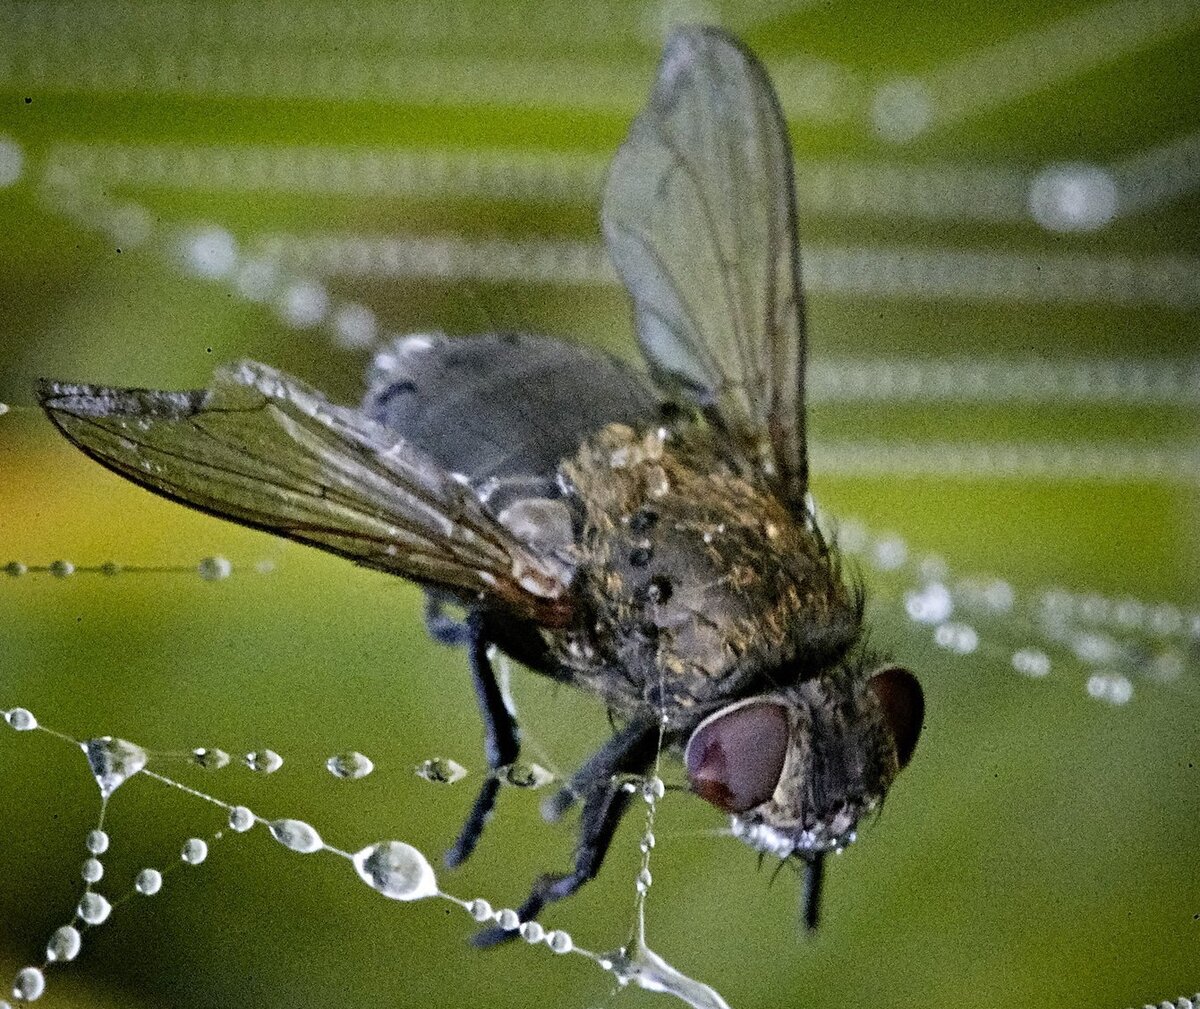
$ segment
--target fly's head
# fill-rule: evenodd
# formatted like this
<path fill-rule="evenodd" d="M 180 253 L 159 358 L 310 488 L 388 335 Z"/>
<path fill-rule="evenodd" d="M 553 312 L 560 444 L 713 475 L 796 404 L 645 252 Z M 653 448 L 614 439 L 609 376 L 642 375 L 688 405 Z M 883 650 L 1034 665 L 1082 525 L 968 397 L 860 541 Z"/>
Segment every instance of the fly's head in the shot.
<path fill-rule="evenodd" d="M 917 679 L 906 670 L 890 664 L 867 672 L 856 659 L 849 664 L 776 692 L 741 700 L 711 714 L 692 732 L 685 749 L 685 767 L 692 788 L 698 795 L 732 816 L 733 832 L 759 851 L 782 858 L 839 849 L 854 840 L 859 818 L 879 806 L 895 777 L 911 758 L 921 727 L 924 710 L 923 695 Z"/>

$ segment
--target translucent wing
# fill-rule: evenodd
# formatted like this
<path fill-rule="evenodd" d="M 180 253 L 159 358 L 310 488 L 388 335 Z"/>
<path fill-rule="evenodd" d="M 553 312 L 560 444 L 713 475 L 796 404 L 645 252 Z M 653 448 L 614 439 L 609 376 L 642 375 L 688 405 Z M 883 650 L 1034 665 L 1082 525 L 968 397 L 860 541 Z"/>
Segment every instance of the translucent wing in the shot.
<path fill-rule="evenodd" d="M 564 564 L 520 542 L 488 514 L 470 489 L 415 447 L 352 410 L 331 405 L 315 390 L 262 364 L 245 362 L 218 369 L 210 390 L 166 392 L 41 382 L 38 396 L 49 417 L 72 443 L 113 471 L 153 491 L 206 512 L 324 549 L 366 565 L 473 597 L 479 593 L 547 626 L 563 623 L 569 612 Z"/>
<path fill-rule="evenodd" d="M 610 169 L 603 198 L 602 225 L 613 263 L 633 298 L 640 342 L 659 383 L 690 397 L 725 431 L 738 458 L 767 477 L 782 497 L 800 508 L 807 486 L 803 383 L 805 341 L 791 159 L 785 123 L 764 68 L 737 40 L 714 28 L 686 27 L 670 36 L 648 105 L 635 120 Z"/>

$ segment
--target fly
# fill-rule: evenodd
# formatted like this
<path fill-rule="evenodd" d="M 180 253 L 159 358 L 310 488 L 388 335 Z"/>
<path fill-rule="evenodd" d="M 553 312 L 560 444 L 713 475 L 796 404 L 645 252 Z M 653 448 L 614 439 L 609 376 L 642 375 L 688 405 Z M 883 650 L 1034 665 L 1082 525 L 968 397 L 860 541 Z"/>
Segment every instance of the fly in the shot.
<path fill-rule="evenodd" d="M 761 63 L 739 41 L 714 27 L 687 27 L 670 35 L 651 95 L 612 163 L 603 192 L 601 222 L 608 250 L 633 303 L 636 330 L 650 377 L 587 349 L 516 333 L 461 339 L 413 334 L 377 354 L 360 407 L 337 406 L 303 383 L 259 363 L 221 367 L 207 391 L 170 392 L 42 382 L 39 401 L 60 431 L 86 454 L 135 483 L 194 508 L 326 550 L 426 587 L 428 629 L 440 641 L 464 646 L 485 726 L 487 765 L 496 773 L 519 757 L 519 735 L 488 658 L 494 645 L 535 671 L 601 697 L 618 728 L 543 808 L 550 820 L 581 804 L 579 835 L 571 871 L 540 876 L 518 914 L 524 922 L 595 877 L 631 797 L 621 783 L 648 770 L 660 745 L 681 758 L 692 792 L 731 816 L 732 832 L 760 852 L 804 864 L 803 921 L 816 927 L 824 855 L 853 841 L 859 821 L 878 806 L 915 747 L 923 716 L 923 693 L 912 674 L 874 654 L 865 644 L 862 592 L 846 584 L 834 545 L 818 529 L 808 496 L 804 390 L 806 339 L 789 139 L 777 99 Z M 501 786 L 494 772 L 484 782 L 446 861 L 459 865 L 476 847 Z M 466 609 L 461 623 L 445 614 L 448 602 Z M 494 929 L 479 936 L 485 944 L 511 934 Z"/>

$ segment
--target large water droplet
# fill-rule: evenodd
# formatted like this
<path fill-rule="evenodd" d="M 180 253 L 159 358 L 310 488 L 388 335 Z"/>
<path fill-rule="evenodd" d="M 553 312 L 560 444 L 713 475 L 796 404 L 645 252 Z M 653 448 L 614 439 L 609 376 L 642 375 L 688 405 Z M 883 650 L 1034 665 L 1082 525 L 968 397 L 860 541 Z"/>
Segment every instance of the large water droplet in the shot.
<path fill-rule="evenodd" d="M 89 925 L 99 925 L 105 922 L 110 914 L 112 909 L 111 905 L 105 897 L 93 891 L 89 891 L 82 896 L 77 908 L 77 915 Z"/>
<path fill-rule="evenodd" d="M 38 727 L 38 723 L 34 715 L 27 709 L 18 707 L 5 712 L 5 720 L 10 727 L 17 731 L 29 731 Z"/>
<path fill-rule="evenodd" d="M 284 818 L 271 821 L 269 827 L 271 835 L 286 848 L 301 853 L 313 853 L 323 848 L 323 842 L 316 829 L 304 821 Z"/>
<path fill-rule="evenodd" d="M 46 960 L 51 961 L 71 961 L 77 956 L 81 948 L 81 934 L 78 929 L 71 925 L 66 925 L 60 927 L 53 932 L 47 944 L 46 951 Z"/>
<path fill-rule="evenodd" d="M 105 853 L 108 849 L 110 841 L 109 835 L 103 829 L 95 829 L 89 832 L 85 840 L 85 844 L 88 851 L 95 855 L 99 855 Z"/>
<path fill-rule="evenodd" d="M 564 954 L 570 952 L 573 948 L 573 940 L 569 934 L 560 930 L 553 930 L 546 935 L 545 940 L 547 946 L 556 954 Z"/>
<path fill-rule="evenodd" d="M 199 747 L 192 751 L 192 762 L 200 767 L 211 770 L 219 770 L 229 765 L 231 757 L 228 753 L 220 749 Z"/>
<path fill-rule="evenodd" d="M 495 916 L 498 926 L 507 931 L 512 931 L 517 929 L 520 924 L 519 914 L 513 909 L 506 908 L 497 912 Z"/>
<path fill-rule="evenodd" d="M 467 906 L 467 911 L 477 923 L 492 919 L 493 911 L 491 904 L 486 900 L 481 898 L 477 898 L 470 901 Z"/>
<path fill-rule="evenodd" d="M 696 1009 L 731 1009 L 724 999 L 712 988 L 681 973 L 643 944 L 639 944 L 631 953 L 624 948 L 601 957 L 601 965 L 612 972 L 621 986 L 633 983 L 645 990 L 673 995 Z"/>
<path fill-rule="evenodd" d="M 93 857 L 85 860 L 82 867 L 81 872 L 82 879 L 89 884 L 98 882 L 104 876 L 104 868 L 99 859 Z"/>
<path fill-rule="evenodd" d="M 147 763 L 148 756 L 141 747 L 122 739 L 107 736 L 86 741 L 80 744 L 85 753 L 103 798 L 107 799 L 129 778 L 141 771 Z"/>
<path fill-rule="evenodd" d="M 545 936 L 545 929 L 541 924 L 534 920 L 523 922 L 519 927 L 519 933 L 524 940 L 531 945 L 541 942 Z"/>
<path fill-rule="evenodd" d="M 462 779 L 467 773 L 466 768 L 449 758 L 435 757 L 424 761 L 414 769 L 417 776 L 431 782 L 446 784 L 452 784 Z"/>
<path fill-rule="evenodd" d="M 500 770 L 501 781 L 519 788 L 538 789 L 554 781 L 556 776 L 547 769 L 536 763 L 530 763 L 516 762 Z"/>
<path fill-rule="evenodd" d="M 275 773 L 283 764 L 283 758 L 273 750 L 264 749 L 247 753 L 243 759 L 246 766 L 255 771 L 266 774 Z"/>
<path fill-rule="evenodd" d="M 137 892 L 142 895 L 149 896 L 156 894 L 161 890 L 163 879 L 161 872 L 152 868 L 145 868 L 138 873 L 134 885 Z"/>
<path fill-rule="evenodd" d="M 375 769 L 372 761 L 362 753 L 355 751 L 350 751 L 331 756 L 326 763 L 327 770 L 336 777 L 343 779 L 357 780 L 370 774 Z"/>
<path fill-rule="evenodd" d="M 249 830 L 254 826 L 256 819 L 252 811 L 248 808 L 244 806 L 235 806 L 229 812 L 229 816 L 228 820 L 230 828 L 236 832 L 243 833 Z"/>
<path fill-rule="evenodd" d="M 36 967 L 30 966 L 22 969 L 18 972 L 14 981 L 12 992 L 13 998 L 22 1001 L 32 1002 L 40 998 L 45 989 L 45 977 L 43 971 Z"/>
<path fill-rule="evenodd" d="M 369 886 L 391 899 L 409 901 L 436 895 L 438 891 L 436 878 L 429 862 L 419 850 L 400 841 L 387 841 L 368 846 L 353 855 L 353 861 L 359 875 Z"/>
<path fill-rule="evenodd" d="M 207 842 L 199 838 L 191 838 L 186 840 L 181 849 L 181 861 L 191 865 L 198 865 L 205 861 L 208 855 L 208 847 Z"/>

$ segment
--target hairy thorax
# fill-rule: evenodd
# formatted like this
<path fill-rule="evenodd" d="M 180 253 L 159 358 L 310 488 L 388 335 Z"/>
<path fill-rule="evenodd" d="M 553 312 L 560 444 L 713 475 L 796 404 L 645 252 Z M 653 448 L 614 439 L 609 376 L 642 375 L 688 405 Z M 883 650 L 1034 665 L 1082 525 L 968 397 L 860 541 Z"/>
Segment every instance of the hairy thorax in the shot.
<path fill-rule="evenodd" d="M 861 619 L 857 601 L 844 585 L 831 554 L 806 515 L 794 515 L 765 488 L 736 473 L 718 455 L 708 432 L 699 426 L 677 431 L 611 425 L 587 441 L 561 471 L 578 517 L 576 579 L 587 610 L 570 630 L 555 635 L 549 644 L 574 681 L 602 694 L 617 712 L 627 715 L 664 709 L 680 726 L 702 716 L 707 708 L 775 683 L 793 682 L 816 674 L 843 655 L 858 637 Z"/>

